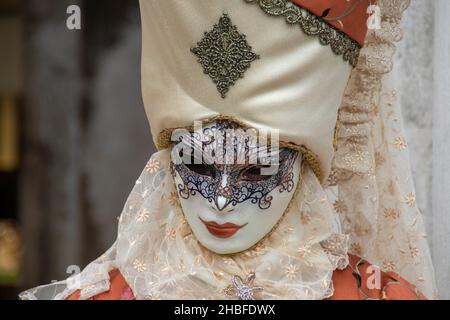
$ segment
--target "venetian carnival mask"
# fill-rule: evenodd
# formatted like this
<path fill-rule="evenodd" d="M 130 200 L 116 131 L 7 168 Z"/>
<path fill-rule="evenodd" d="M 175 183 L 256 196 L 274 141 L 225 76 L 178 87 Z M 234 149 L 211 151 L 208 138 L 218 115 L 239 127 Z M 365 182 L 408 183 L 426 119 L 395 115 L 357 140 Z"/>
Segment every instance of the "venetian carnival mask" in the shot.
<path fill-rule="evenodd" d="M 301 157 L 298 152 L 290 149 L 270 147 L 256 143 L 257 135 L 241 128 L 236 124 L 226 121 L 213 123 L 193 133 L 181 132 L 173 149 L 171 166 L 176 188 L 185 217 L 198 241 L 209 250 L 221 254 L 229 254 L 243 251 L 256 244 L 274 229 L 286 210 L 299 181 L 301 162 Z"/>

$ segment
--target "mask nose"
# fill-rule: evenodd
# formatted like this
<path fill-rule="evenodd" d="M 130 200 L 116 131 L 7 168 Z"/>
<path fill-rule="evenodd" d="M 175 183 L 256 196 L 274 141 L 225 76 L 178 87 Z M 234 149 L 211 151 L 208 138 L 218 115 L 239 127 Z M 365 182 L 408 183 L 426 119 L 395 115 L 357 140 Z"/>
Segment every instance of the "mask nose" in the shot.
<path fill-rule="evenodd" d="M 216 207 L 220 212 L 225 213 L 233 211 L 234 209 L 230 202 L 226 197 L 219 195 L 216 200 Z"/>
<path fill-rule="evenodd" d="M 228 175 L 224 174 L 222 177 L 221 182 L 217 189 L 215 203 L 217 210 L 223 213 L 226 213 L 234 210 L 232 205 L 231 204 L 232 194 L 232 190 L 229 184 L 228 183 Z"/>

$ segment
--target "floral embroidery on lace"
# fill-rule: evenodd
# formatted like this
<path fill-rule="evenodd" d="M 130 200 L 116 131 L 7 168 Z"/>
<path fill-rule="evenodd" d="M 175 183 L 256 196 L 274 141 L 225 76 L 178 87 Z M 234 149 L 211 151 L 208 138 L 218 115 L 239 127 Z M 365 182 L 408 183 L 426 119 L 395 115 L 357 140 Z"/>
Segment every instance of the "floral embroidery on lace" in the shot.
<path fill-rule="evenodd" d="M 293 200 L 291 209 L 271 236 L 264 241 L 263 247 L 226 257 L 217 255 L 199 246 L 194 236 L 185 238 L 191 231 L 179 211 L 179 207 L 172 206 L 167 199 L 174 192 L 168 165 L 171 154 L 166 150 L 154 154 L 150 165 L 139 178 L 128 199 L 119 221 L 119 234 L 116 243 L 101 257 L 93 262 L 79 274 L 80 286 L 72 289 L 66 281 L 29 290 L 20 296 L 25 299 L 63 299 L 79 288 L 93 288 L 88 293 L 108 291 L 109 271 L 118 268 L 138 299 L 224 299 L 223 291 L 234 274 L 246 274 L 246 270 L 254 270 L 258 276 L 258 283 L 265 288 L 261 293 L 262 299 L 322 299 L 332 295 L 332 276 L 335 264 L 339 264 L 339 251 L 347 246 L 337 243 L 331 223 L 337 216 L 342 223 L 342 234 L 349 235 L 350 251 L 375 264 L 382 265 L 385 270 L 394 271 L 417 286 L 429 298 L 435 297 L 433 272 L 422 220 L 415 201 L 410 170 L 408 166 L 407 152 L 396 148 L 395 139 L 403 136 L 399 111 L 394 107 L 395 91 L 384 86 L 383 79 L 392 68 L 392 58 L 395 47 L 393 43 L 401 38 L 400 17 L 410 0 L 378 0 L 382 13 L 381 30 L 370 30 L 361 56 L 349 82 L 339 114 L 341 125 L 338 134 L 338 142 L 333 171 L 327 189 L 338 189 L 336 198 L 346 204 L 335 206 L 326 200 L 325 192 L 310 167 L 306 166 L 302 181 L 302 192 Z M 146 207 L 152 212 L 151 220 L 142 215 Z M 384 216 L 386 208 L 396 209 L 388 212 L 388 217 L 396 217 L 394 222 Z"/>
<path fill-rule="evenodd" d="M 334 205 L 342 223 L 343 233 L 350 235 L 350 252 L 382 267 L 383 271 L 394 271 L 413 284 L 429 298 L 436 296 L 433 269 L 421 214 L 416 205 L 408 155 L 405 151 L 408 147 L 402 126 L 400 110 L 396 104 L 397 92 L 387 85 L 386 76 L 392 69 L 396 43 L 402 36 L 400 22 L 403 11 L 408 7 L 410 0 L 379 0 L 377 3 L 381 10 L 381 28 L 369 30 L 357 64 L 350 77 L 339 112 L 340 127 L 337 134 L 337 147 L 332 171 L 334 175 L 328 180 L 329 184 L 338 187 L 338 202 Z"/>

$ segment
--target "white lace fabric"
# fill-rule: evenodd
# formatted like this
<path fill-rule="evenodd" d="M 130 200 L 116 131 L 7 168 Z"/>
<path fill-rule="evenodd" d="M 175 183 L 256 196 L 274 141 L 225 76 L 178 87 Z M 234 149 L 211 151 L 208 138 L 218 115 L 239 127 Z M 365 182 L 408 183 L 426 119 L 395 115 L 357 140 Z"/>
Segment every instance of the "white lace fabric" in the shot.
<path fill-rule="evenodd" d="M 81 290 L 81 299 L 87 299 L 99 293 L 109 290 L 108 272 L 116 268 L 120 270 L 137 299 L 228 299 L 224 289 L 231 285 L 234 275 L 245 279 L 252 271 L 257 275 L 253 285 L 264 288 L 257 297 L 263 299 L 322 299 L 333 295 L 332 276 L 335 269 L 345 268 L 348 263 L 347 252 L 348 237 L 335 233 L 335 214 L 324 190 L 310 168 L 305 165 L 299 186 L 281 222 L 269 236 L 252 248 L 241 253 L 226 255 L 216 254 L 204 248 L 193 235 L 183 215 L 169 168 L 170 150 L 164 150 L 154 154 L 133 188 L 119 220 L 119 235 L 115 244 L 107 253 L 92 263 L 76 278 L 70 279 L 69 285 L 51 298 L 64 299 L 76 290 Z M 41 290 L 49 290 L 49 285 L 31 291 L 22 298 L 39 297 Z"/>
<path fill-rule="evenodd" d="M 427 298 L 436 298 L 437 294 L 432 263 L 426 238 L 423 220 L 416 203 L 406 140 L 403 129 L 401 113 L 396 101 L 397 93 L 390 85 L 389 74 L 393 67 L 394 43 L 402 38 L 400 19 L 403 12 L 409 5 L 410 0 L 379 0 L 378 4 L 381 10 L 381 29 L 369 30 L 365 45 L 362 49 L 358 64 L 352 73 L 344 95 L 339 114 L 340 127 L 337 136 L 337 151 L 335 155 L 333 172 L 328 183 L 338 187 L 338 198 L 334 205 L 341 217 L 343 232 L 350 235 L 350 251 L 381 267 L 383 271 L 394 271 L 416 286 Z"/>

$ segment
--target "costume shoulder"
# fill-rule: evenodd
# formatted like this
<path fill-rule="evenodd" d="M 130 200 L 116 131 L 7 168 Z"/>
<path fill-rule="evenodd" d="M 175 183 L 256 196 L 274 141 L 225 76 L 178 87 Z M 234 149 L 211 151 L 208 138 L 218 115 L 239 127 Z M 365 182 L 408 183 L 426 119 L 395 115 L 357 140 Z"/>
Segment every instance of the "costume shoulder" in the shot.
<path fill-rule="evenodd" d="M 382 300 L 425 300 L 425 297 L 420 293 L 416 287 L 398 275 L 392 272 L 384 273 L 379 268 L 356 256 L 350 254 L 349 259 L 349 265 L 343 270 L 338 270 L 334 272 L 333 277 L 334 294 L 329 300 L 365 300 L 369 299 Z M 89 300 L 135 300 L 133 293 L 120 271 L 116 269 L 110 272 L 110 290 L 95 296 Z M 69 300 L 78 300 L 80 295 L 80 291 L 76 291 L 66 299 Z"/>
<path fill-rule="evenodd" d="M 134 294 L 119 270 L 115 269 L 109 273 L 110 277 L 110 287 L 109 291 L 104 292 L 93 297 L 88 300 L 135 300 Z M 66 300 L 79 300 L 80 295 L 80 291 L 78 290 L 70 295 Z"/>
<path fill-rule="evenodd" d="M 334 272 L 333 277 L 334 294 L 329 300 L 425 300 L 424 295 L 420 293 L 416 287 L 395 273 L 391 272 L 382 272 L 379 267 L 372 265 L 366 261 L 354 255 L 349 255 L 349 265 L 343 270 L 338 270 Z"/>

